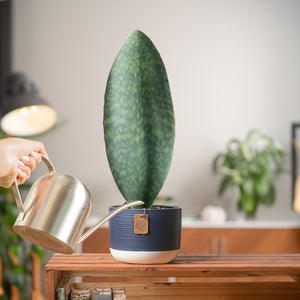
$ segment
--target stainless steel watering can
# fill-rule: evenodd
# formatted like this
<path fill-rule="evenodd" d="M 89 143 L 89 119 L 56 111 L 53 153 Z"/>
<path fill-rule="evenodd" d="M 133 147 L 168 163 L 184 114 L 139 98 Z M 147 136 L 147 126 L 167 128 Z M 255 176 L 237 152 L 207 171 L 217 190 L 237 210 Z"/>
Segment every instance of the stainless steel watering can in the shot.
<path fill-rule="evenodd" d="M 43 161 L 48 167 L 49 173 L 39 178 L 32 186 L 23 205 L 16 181 L 12 186 L 14 195 L 19 212 L 19 215 L 15 223 L 13 228 L 16 233 L 25 239 L 35 244 L 52 251 L 62 253 L 69 254 L 73 253 L 76 247 L 107 221 L 120 212 L 129 207 L 142 204 L 142 201 L 136 201 L 127 203 L 117 208 L 101 219 L 83 235 L 82 234 L 92 207 L 92 203 L 90 194 L 86 187 L 77 179 L 71 176 L 64 174 L 56 173 L 50 160 L 46 156 L 41 156 Z"/>

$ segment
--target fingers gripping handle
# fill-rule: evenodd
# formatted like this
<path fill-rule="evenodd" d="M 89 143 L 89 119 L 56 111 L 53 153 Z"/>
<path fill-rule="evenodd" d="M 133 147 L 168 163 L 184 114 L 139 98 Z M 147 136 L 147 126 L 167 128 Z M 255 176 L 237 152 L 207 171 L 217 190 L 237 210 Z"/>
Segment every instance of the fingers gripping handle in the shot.
<path fill-rule="evenodd" d="M 19 213 L 18 220 L 23 220 L 25 213 L 19 190 L 18 187 L 16 179 L 15 180 L 13 183 L 12 188 L 14 196 L 18 209 Z M 50 174 L 53 173 L 55 173 L 55 170 L 53 165 L 49 159 L 46 156 L 42 155 L 41 156 L 41 157 L 43 161 L 46 165 L 48 169 Z"/>

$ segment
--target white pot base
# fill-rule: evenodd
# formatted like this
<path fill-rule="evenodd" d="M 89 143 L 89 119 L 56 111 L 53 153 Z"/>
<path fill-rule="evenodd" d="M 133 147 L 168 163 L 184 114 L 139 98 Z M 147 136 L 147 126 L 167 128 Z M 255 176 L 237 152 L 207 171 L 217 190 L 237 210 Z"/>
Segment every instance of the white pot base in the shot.
<path fill-rule="evenodd" d="M 113 257 L 117 260 L 121 262 L 136 264 L 162 264 L 167 263 L 173 260 L 179 253 L 180 249 L 176 250 L 162 251 L 132 251 L 118 250 L 110 248 L 110 251 Z"/>

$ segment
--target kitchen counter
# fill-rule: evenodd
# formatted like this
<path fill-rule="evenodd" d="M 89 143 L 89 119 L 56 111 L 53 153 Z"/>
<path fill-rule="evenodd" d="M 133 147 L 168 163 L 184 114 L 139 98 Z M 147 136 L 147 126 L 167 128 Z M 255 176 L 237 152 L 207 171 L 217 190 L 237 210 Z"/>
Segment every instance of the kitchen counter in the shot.
<path fill-rule="evenodd" d="M 229 220 L 221 223 L 217 222 L 210 222 L 204 221 L 199 218 L 193 217 L 184 217 L 183 215 L 182 222 L 182 227 L 185 228 L 263 228 L 267 229 L 276 228 L 300 228 L 300 221 L 294 221 L 278 220 L 280 221 L 272 220 L 273 221 L 268 220 L 264 221 L 260 220 Z M 93 216 L 88 219 L 87 227 L 90 227 L 97 222 L 101 218 Z M 107 222 L 101 227 L 107 228 L 109 223 Z"/>
<path fill-rule="evenodd" d="M 182 227 L 185 228 L 267 228 L 265 229 L 272 228 L 300 228 L 300 221 L 282 221 L 284 220 L 276 221 L 277 220 L 271 221 L 266 221 L 258 220 L 260 221 L 252 220 L 230 220 L 223 222 L 213 222 L 203 221 L 199 218 L 183 217 L 182 222 Z"/>

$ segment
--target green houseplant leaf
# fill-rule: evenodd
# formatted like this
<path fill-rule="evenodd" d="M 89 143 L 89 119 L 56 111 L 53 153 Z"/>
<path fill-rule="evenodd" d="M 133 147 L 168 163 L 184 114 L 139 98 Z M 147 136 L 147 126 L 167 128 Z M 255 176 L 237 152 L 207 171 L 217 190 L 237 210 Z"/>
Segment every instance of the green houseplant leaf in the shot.
<path fill-rule="evenodd" d="M 283 148 L 269 137 L 257 130 L 251 130 L 247 135 L 245 140 L 231 139 L 228 144 L 225 151 L 217 154 L 214 159 L 212 165 L 214 173 L 218 173 L 222 175 L 218 190 L 218 193 L 221 197 L 226 189 L 230 187 L 237 192 L 238 208 L 243 211 L 249 216 L 254 216 L 259 205 L 272 205 L 275 200 L 275 189 L 274 184 L 275 176 L 283 172 L 285 152 Z"/>
<path fill-rule="evenodd" d="M 149 209 L 163 185 L 169 170 L 173 151 L 175 131 L 175 124 L 173 107 L 167 74 L 162 60 L 156 48 L 148 37 L 140 31 L 136 30 L 126 41 L 115 60 L 108 78 L 105 95 L 104 114 L 104 134 L 108 161 L 115 181 L 121 193 L 128 202 L 138 200 L 145 201 L 145 207 Z"/>

